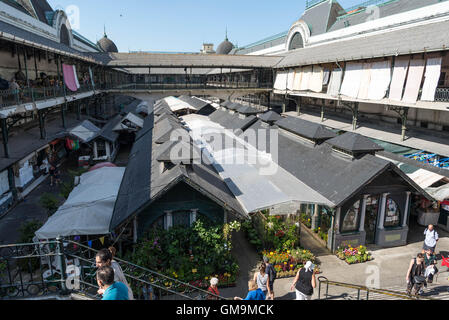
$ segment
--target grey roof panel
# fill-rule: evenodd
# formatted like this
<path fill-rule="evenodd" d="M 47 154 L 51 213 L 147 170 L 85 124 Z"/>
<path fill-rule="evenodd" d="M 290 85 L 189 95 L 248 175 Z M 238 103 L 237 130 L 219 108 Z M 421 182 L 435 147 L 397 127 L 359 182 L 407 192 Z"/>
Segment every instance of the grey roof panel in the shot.
<path fill-rule="evenodd" d="M 259 119 L 260 119 L 265 122 L 274 122 L 280 120 L 282 117 L 277 113 L 273 111 L 269 111 L 263 114 L 258 115 Z"/>
<path fill-rule="evenodd" d="M 394 0 L 392 1 L 388 1 L 384 4 L 376 5 L 376 12 L 377 18 L 382 18 L 393 15 L 417 9 L 442 2 L 441 0 Z M 364 23 L 372 18 L 374 12 L 363 9 L 355 13 L 344 16 L 340 16 L 337 20 L 331 27 L 329 30 L 329 32 L 360 24 Z"/>
<path fill-rule="evenodd" d="M 356 133 L 351 132 L 347 132 L 332 139 L 327 140 L 326 143 L 332 146 L 352 153 L 369 152 L 383 151 L 384 149 L 370 139 Z"/>
<path fill-rule="evenodd" d="M 336 133 L 328 129 L 321 125 L 293 117 L 287 117 L 277 121 L 275 124 L 281 128 L 293 133 L 304 137 L 309 139 L 316 140 L 323 140 L 332 138 L 336 137 Z"/>
<path fill-rule="evenodd" d="M 343 39 L 334 42 L 316 45 L 288 52 L 285 57 L 276 67 L 277 68 L 300 66 L 339 61 L 349 61 L 379 57 L 402 55 L 407 55 L 412 53 L 416 53 L 447 50 L 449 47 L 449 39 L 446 35 L 449 28 L 449 20 L 429 23 L 382 33 L 368 34 L 363 37 L 348 40 Z"/>
<path fill-rule="evenodd" d="M 248 115 L 255 115 L 263 112 L 249 106 L 244 106 L 238 109 L 237 110 L 238 113 Z"/>

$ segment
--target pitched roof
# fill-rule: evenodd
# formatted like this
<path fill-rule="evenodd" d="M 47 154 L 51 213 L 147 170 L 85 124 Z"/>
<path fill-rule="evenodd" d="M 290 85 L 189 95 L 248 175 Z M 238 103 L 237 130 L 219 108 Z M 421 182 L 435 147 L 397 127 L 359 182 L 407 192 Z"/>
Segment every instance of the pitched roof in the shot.
<path fill-rule="evenodd" d="M 334 147 L 353 153 L 370 152 L 383 151 L 384 149 L 370 139 L 366 137 L 356 133 L 351 132 L 347 132 L 332 139 L 327 140 L 326 143 Z"/>
<path fill-rule="evenodd" d="M 265 122 L 274 122 L 280 120 L 282 117 L 277 113 L 273 111 L 269 111 L 263 114 L 259 114 L 258 117 L 260 119 Z"/>
<path fill-rule="evenodd" d="M 303 142 L 293 135 L 282 132 L 275 126 L 270 126 L 266 123 L 259 121 L 249 128 L 255 130 L 265 130 L 266 134 L 267 148 L 277 152 L 277 161 L 279 165 L 308 186 L 319 193 L 334 204 L 335 206 L 339 206 L 349 199 L 362 188 L 367 185 L 374 179 L 387 170 L 391 170 L 400 176 L 416 190 L 425 195 L 427 194 L 409 179 L 406 176 L 400 169 L 390 162 L 369 154 L 352 161 L 348 161 L 334 153 L 331 145 L 325 143 L 318 146 L 314 146 Z M 270 145 L 271 138 L 270 134 L 276 134 L 278 139 L 274 139 L 277 143 L 273 146 Z"/>
<path fill-rule="evenodd" d="M 161 145 L 156 151 L 155 159 L 158 161 L 165 162 L 169 161 L 175 164 L 190 164 L 199 160 L 201 160 L 201 150 L 191 144 L 184 141 L 167 141 Z"/>
<path fill-rule="evenodd" d="M 231 110 L 235 110 L 239 109 L 243 107 L 244 106 L 238 103 L 231 103 L 233 104 L 228 104 L 227 107 L 227 109 Z"/>
<path fill-rule="evenodd" d="M 275 124 L 281 128 L 298 135 L 312 140 L 323 140 L 333 138 L 337 136 L 334 132 L 328 129 L 321 125 L 293 117 L 287 117 L 277 121 Z"/>
<path fill-rule="evenodd" d="M 263 113 L 262 112 L 252 107 L 248 106 L 243 106 L 235 111 L 239 112 L 238 113 L 249 115 L 255 115 L 261 113 Z"/>
<path fill-rule="evenodd" d="M 111 142 L 116 142 L 120 134 L 113 130 L 115 129 L 115 128 L 121 121 L 123 119 L 121 115 L 117 115 L 106 124 L 96 136 L 94 139 L 95 139 L 99 137 L 103 138 Z"/>

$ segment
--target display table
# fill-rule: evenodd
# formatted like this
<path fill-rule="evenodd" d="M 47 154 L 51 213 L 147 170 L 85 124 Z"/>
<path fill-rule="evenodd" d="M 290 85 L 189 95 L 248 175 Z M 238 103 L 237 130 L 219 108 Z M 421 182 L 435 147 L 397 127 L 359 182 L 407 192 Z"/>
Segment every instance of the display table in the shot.
<path fill-rule="evenodd" d="M 434 225 L 438 225 L 439 215 L 440 217 L 440 212 L 431 211 L 427 210 L 425 211 L 421 209 L 417 209 L 418 217 L 417 222 L 422 226 Z"/>

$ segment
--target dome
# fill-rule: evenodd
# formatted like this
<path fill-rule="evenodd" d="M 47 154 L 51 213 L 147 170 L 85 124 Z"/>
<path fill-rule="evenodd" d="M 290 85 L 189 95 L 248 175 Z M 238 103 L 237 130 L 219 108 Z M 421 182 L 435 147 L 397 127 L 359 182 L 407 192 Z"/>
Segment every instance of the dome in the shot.
<path fill-rule="evenodd" d="M 227 37 L 226 38 L 218 47 L 216 51 L 217 54 L 222 54 L 226 55 L 230 53 L 234 47 L 234 45 L 229 41 Z"/>
<path fill-rule="evenodd" d="M 103 51 L 111 53 L 117 53 L 118 51 L 118 49 L 114 42 L 109 39 L 106 34 L 105 34 L 103 38 L 98 41 L 97 44 Z"/>

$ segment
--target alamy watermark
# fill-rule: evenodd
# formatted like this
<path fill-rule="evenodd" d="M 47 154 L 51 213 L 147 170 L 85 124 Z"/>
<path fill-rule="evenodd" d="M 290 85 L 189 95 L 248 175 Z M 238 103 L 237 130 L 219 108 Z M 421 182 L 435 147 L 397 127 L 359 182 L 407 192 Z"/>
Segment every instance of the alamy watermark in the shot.
<path fill-rule="evenodd" d="M 248 129 L 244 133 L 240 130 L 217 129 L 215 128 L 199 128 L 190 135 L 187 131 L 180 129 L 172 131 L 170 138 L 171 141 L 179 142 L 171 147 L 169 159 L 172 163 L 217 165 L 222 167 L 236 165 L 250 165 L 257 169 L 260 175 L 275 175 L 278 169 L 278 131 L 274 129 Z M 191 139 L 195 140 L 193 144 L 190 143 Z"/>

